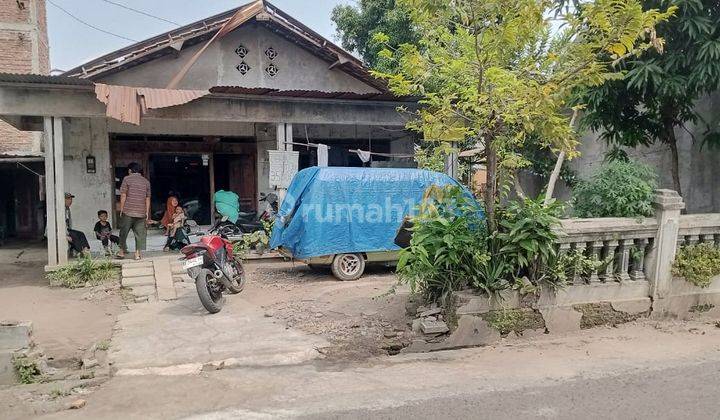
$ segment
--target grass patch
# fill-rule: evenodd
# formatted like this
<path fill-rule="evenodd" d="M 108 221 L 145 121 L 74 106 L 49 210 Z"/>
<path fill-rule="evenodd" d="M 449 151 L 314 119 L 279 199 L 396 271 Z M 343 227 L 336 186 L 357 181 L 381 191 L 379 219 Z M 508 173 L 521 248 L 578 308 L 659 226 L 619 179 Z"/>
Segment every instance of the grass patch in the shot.
<path fill-rule="evenodd" d="M 19 381 L 23 384 L 31 384 L 37 382 L 41 376 L 41 372 L 36 362 L 27 356 L 17 355 L 13 357 L 13 365 Z"/>
<path fill-rule="evenodd" d="M 493 328 L 500 332 L 501 335 L 508 335 L 511 331 L 521 335 L 524 330 L 533 329 L 541 329 L 545 328 L 545 324 L 541 314 L 531 309 L 504 309 L 506 310 L 491 311 L 481 317 Z"/>
<path fill-rule="evenodd" d="M 707 312 L 711 310 L 716 306 L 712 304 L 697 304 L 699 305 L 695 305 L 690 308 L 689 312 L 694 313 L 703 313 Z"/>
<path fill-rule="evenodd" d="M 50 394 L 51 398 L 55 399 L 68 396 L 71 395 L 71 392 L 67 390 L 64 390 L 60 388 L 56 388 L 52 390 L 51 390 Z"/>
<path fill-rule="evenodd" d="M 52 286 L 58 286 L 70 288 L 76 288 L 93 286 L 98 285 L 110 279 L 117 278 L 120 272 L 119 268 L 114 265 L 110 260 L 96 260 L 86 256 L 81 258 L 76 261 L 47 274 L 47 276 Z"/>
<path fill-rule="evenodd" d="M 110 340 L 106 339 L 99 341 L 96 345 L 96 349 L 102 351 L 107 351 L 110 347 Z"/>
<path fill-rule="evenodd" d="M 701 244 L 685 246 L 680 249 L 673 264 L 672 273 L 685 279 L 696 286 L 704 288 L 710 285 L 712 277 L 720 275 L 720 249 L 712 244 L 708 243 L 699 243 Z"/>

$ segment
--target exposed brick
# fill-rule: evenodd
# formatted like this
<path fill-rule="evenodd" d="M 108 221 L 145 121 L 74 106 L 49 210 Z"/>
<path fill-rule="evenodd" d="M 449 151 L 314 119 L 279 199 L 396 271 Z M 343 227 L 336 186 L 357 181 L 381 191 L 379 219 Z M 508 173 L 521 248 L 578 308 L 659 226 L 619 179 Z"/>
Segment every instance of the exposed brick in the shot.
<path fill-rule="evenodd" d="M 47 74 L 50 69 L 45 0 L 0 0 L 0 72 L 17 73 L 34 73 L 33 64 L 33 40 L 37 32 L 38 40 L 38 65 L 40 73 Z M 30 155 L 38 152 L 38 146 L 34 144 L 36 138 L 33 133 L 21 132 L 4 122 L 0 120 L 0 154 L 21 155 Z M 2 28 L 3 23 L 8 24 L 26 24 L 33 25 L 38 29 L 24 30 L 16 28 Z"/>

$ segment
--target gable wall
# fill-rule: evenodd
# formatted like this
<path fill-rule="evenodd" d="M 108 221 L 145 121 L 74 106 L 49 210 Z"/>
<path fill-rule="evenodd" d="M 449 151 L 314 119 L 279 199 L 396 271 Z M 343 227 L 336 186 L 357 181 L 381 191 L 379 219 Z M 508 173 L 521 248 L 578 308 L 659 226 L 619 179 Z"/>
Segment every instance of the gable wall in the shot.
<path fill-rule="evenodd" d="M 207 49 L 191 69 L 180 85 L 181 89 L 207 89 L 213 86 L 223 85 L 251 87 L 265 87 L 281 89 L 300 89 L 330 91 L 346 91 L 360 93 L 378 92 L 378 91 L 339 69 L 328 70 L 329 63 L 322 60 L 306 50 L 253 22 L 240 28 Z M 172 54 L 100 79 L 103 82 L 113 84 L 164 88 L 170 80 L 203 44 L 183 49 L 178 58 Z M 268 76 L 264 70 L 272 62 L 280 70 L 275 77 Z M 243 76 L 236 68 L 244 60 L 250 67 L 250 71 Z M 263 52 L 269 47 L 274 48 L 278 54 L 271 62 Z M 248 53 L 243 59 L 235 53 L 236 48 L 242 44 L 247 48 Z"/>

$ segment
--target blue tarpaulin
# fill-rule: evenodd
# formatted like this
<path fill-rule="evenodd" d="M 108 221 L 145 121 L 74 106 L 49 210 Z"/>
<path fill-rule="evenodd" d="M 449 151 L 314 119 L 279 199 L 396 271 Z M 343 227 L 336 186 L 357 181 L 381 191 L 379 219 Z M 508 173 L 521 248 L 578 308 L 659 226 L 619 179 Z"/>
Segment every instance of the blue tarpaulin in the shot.
<path fill-rule="evenodd" d="M 394 242 L 394 238 L 405 217 L 419 205 L 426 189 L 432 185 L 460 185 L 457 181 L 444 174 L 425 170 L 401 168 L 377 168 L 311 167 L 298 172 L 294 177 L 280 208 L 271 239 L 270 248 L 281 247 L 290 252 L 293 257 L 301 259 L 343 253 L 390 251 L 400 249 Z"/>

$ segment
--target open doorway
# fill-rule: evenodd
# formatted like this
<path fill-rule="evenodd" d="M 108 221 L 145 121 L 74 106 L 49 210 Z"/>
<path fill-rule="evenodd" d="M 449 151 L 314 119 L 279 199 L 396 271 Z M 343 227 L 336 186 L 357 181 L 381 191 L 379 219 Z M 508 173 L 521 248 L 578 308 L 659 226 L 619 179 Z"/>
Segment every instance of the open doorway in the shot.
<path fill-rule="evenodd" d="M 211 223 L 210 212 L 210 184 L 209 179 L 210 175 L 207 155 L 195 154 L 150 154 L 148 173 L 152 188 L 151 208 L 154 220 L 160 220 L 165 209 L 167 198 L 171 195 L 175 195 L 186 209 L 188 218 L 194 220 L 199 224 L 207 225 Z"/>

